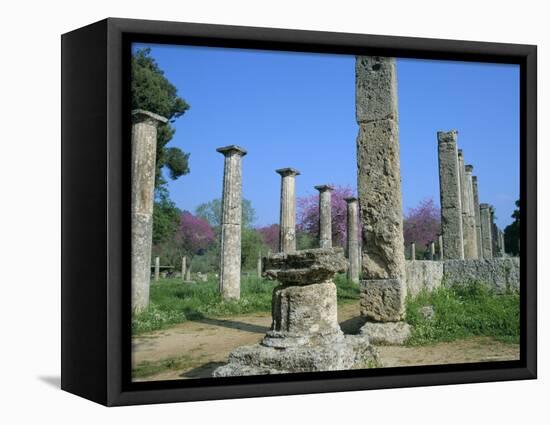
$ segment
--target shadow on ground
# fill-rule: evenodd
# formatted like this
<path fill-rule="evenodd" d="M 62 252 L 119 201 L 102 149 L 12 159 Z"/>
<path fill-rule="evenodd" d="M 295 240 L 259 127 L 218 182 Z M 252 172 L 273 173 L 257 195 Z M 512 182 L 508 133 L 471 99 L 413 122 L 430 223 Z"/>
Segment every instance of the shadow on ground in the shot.
<path fill-rule="evenodd" d="M 180 377 L 185 378 L 206 378 L 211 377 L 214 370 L 218 367 L 227 364 L 223 362 L 209 362 L 180 374 Z"/>
<path fill-rule="evenodd" d="M 269 329 L 269 327 L 261 326 L 248 323 L 229 320 L 217 319 L 205 318 L 192 320 L 192 321 L 211 325 L 230 328 L 254 333 L 266 333 Z"/>
<path fill-rule="evenodd" d="M 362 317 L 360 316 L 356 316 L 358 317 L 353 317 L 347 320 L 340 322 L 340 326 L 344 334 L 355 335 L 359 333 L 361 327 L 365 324 L 366 320 Z"/>

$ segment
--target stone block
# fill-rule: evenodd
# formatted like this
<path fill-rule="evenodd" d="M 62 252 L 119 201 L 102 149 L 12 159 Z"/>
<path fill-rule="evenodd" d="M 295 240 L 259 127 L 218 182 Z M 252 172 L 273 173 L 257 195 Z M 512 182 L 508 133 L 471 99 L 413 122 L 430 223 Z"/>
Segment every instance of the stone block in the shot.
<path fill-rule="evenodd" d="M 380 279 L 376 280 L 361 280 L 360 307 L 361 315 L 370 320 L 381 322 L 393 322 L 403 320 L 405 315 L 406 284 L 400 279 Z"/>

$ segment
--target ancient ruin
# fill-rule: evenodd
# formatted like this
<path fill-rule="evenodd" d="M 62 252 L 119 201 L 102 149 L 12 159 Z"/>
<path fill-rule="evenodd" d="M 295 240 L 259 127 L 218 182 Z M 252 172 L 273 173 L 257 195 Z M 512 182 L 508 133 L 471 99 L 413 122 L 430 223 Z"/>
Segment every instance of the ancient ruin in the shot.
<path fill-rule="evenodd" d="M 167 119 L 156 114 L 142 110 L 133 110 L 132 115 L 132 161 L 131 165 L 132 179 L 131 208 L 132 226 L 131 245 L 132 310 L 137 311 L 142 310 L 148 306 L 151 269 L 151 249 L 152 245 L 154 189 L 156 158 L 157 130 L 158 125 L 166 123 Z"/>
<path fill-rule="evenodd" d="M 319 185 L 314 187 L 319 191 L 319 248 L 332 248 L 332 230 L 331 193 L 333 189 L 330 185 Z"/>
<path fill-rule="evenodd" d="M 219 283 L 219 290 L 224 299 L 240 299 L 241 259 L 241 231 L 242 209 L 242 158 L 247 152 L 241 147 L 233 145 L 216 149 L 224 155 L 224 170 L 222 200 L 221 227 L 221 249 Z"/>
<path fill-rule="evenodd" d="M 282 168 L 275 171 L 281 175 L 280 215 L 279 238 L 279 251 L 284 253 L 296 251 L 296 206 L 295 183 L 295 177 L 301 173 L 297 170 L 292 168 Z"/>
<path fill-rule="evenodd" d="M 481 229 L 480 208 L 478 187 L 478 183 L 477 176 L 472 176 L 472 186 L 474 205 L 475 221 L 476 225 L 477 259 L 483 259 L 482 236 Z"/>
<path fill-rule="evenodd" d="M 347 206 L 347 249 L 349 265 L 348 272 L 348 279 L 355 283 L 359 283 L 360 265 L 360 248 L 358 240 L 358 200 L 354 197 L 349 197 L 345 199 Z"/>
<path fill-rule="evenodd" d="M 492 235 L 492 227 L 491 218 L 490 205 L 483 202 L 480 206 L 480 218 L 482 235 L 483 259 L 489 259 L 493 258 Z"/>
<path fill-rule="evenodd" d="M 259 344 L 239 347 L 230 354 L 228 364 L 217 368 L 212 374 L 216 377 L 338 370 L 364 368 L 378 364 L 378 357 L 376 351 L 370 344 L 367 335 L 343 335 L 337 320 L 337 306 L 336 287 L 332 280 L 335 273 L 346 271 L 347 263 L 341 248 L 320 248 L 287 253 L 279 253 L 264 258 L 264 277 L 279 281 L 281 285 L 274 288 L 272 302 L 272 322 L 271 329 Z"/>

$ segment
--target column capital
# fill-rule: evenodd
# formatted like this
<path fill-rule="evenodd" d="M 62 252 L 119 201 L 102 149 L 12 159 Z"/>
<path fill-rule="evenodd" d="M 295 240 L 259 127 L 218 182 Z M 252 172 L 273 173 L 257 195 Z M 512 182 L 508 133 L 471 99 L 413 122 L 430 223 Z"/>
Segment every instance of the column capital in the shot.
<path fill-rule="evenodd" d="M 347 197 L 343 199 L 345 200 L 344 201 L 348 203 L 348 204 L 351 203 L 358 201 L 358 198 L 356 197 Z"/>
<path fill-rule="evenodd" d="M 454 129 L 447 132 L 443 131 L 438 131 L 437 134 L 437 138 L 439 143 L 444 143 L 455 142 L 456 144 L 458 132 L 456 129 Z"/>
<path fill-rule="evenodd" d="M 225 156 L 235 153 L 236 153 L 241 156 L 245 156 L 248 152 L 243 148 L 239 146 L 235 145 L 228 145 L 230 146 L 221 147 L 216 149 L 217 152 L 221 153 Z"/>
<path fill-rule="evenodd" d="M 297 169 L 291 168 L 281 168 L 281 169 L 274 170 L 283 177 L 290 176 L 295 176 L 300 175 L 300 173 Z"/>
<path fill-rule="evenodd" d="M 328 185 L 317 185 L 313 187 L 320 192 L 331 191 L 334 189 L 332 186 Z"/>
<path fill-rule="evenodd" d="M 474 167 L 472 166 L 474 165 L 467 164 L 469 165 L 465 165 L 465 171 L 470 173 L 473 172 Z"/>
<path fill-rule="evenodd" d="M 486 203 L 481 203 L 480 205 L 480 209 L 490 209 L 490 205 Z"/>
<path fill-rule="evenodd" d="M 458 149 L 457 151 L 457 155 L 460 157 L 463 157 L 464 155 L 463 156 L 463 151 L 462 149 Z"/>
<path fill-rule="evenodd" d="M 136 109 L 132 111 L 132 123 L 138 123 L 146 121 L 150 121 L 151 123 L 155 125 L 167 123 L 168 119 L 160 115 L 144 110 L 140 109 Z"/>

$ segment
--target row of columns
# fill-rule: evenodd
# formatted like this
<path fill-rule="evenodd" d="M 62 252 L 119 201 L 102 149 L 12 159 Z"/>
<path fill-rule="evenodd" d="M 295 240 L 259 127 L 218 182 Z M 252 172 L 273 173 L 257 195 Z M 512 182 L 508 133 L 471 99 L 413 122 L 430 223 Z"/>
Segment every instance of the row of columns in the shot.
<path fill-rule="evenodd" d="M 504 254 L 504 246 L 499 250 L 498 235 L 500 231 L 494 223 L 494 209 L 488 204 L 479 202 L 478 181 L 477 176 L 473 175 L 473 165 L 465 164 L 463 151 L 457 148 L 457 130 L 446 132 L 437 132 L 439 169 L 441 216 L 441 222 L 443 259 L 488 259 Z"/>

